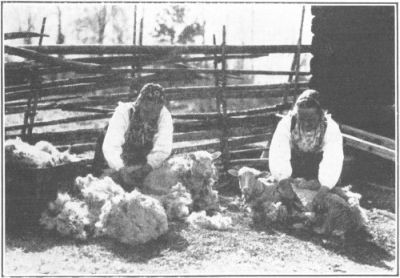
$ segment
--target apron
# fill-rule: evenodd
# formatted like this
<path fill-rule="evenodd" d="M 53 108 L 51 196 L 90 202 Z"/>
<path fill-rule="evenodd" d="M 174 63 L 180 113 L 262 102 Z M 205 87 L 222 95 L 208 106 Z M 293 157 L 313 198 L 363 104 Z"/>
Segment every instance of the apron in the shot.
<path fill-rule="evenodd" d="M 292 174 L 292 178 L 303 178 L 307 180 L 318 179 L 319 164 L 322 160 L 323 154 L 322 147 L 320 147 L 318 151 L 306 152 L 295 146 L 291 146 L 291 158 Z M 290 131 L 292 132 L 296 125 L 296 118 L 297 117 L 293 116 L 291 122 L 291 126 Z M 320 145 L 322 146 L 322 140 L 320 140 Z M 322 139 L 324 136 L 322 133 Z"/>

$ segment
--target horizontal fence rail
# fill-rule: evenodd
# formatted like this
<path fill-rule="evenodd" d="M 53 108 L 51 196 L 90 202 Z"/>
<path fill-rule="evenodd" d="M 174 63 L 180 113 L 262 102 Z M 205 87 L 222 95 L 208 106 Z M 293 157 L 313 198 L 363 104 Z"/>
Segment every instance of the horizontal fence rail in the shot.
<path fill-rule="evenodd" d="M 76 45 L 72 46 L 60 45 L 32 46 L 23 45 L 22 48 L 47 54 L 60 54 L 64 55 L 73 54 L 135 54 L 148 54 L 152 55 L 169 53 L 178 54 L 212 54 L 219 53 L 222 47 L 213 45 L 191 46 L 168 46 L 150 45 L 146 46 L 134 45 Z M 296 53 L 299 48 L 295 45 L 226 45 L 225 50 L 225 54 L 241 54 L 246 53 L 255 54 L 278 53 Z M 299 50 L 302 53 L 307 53 L 311 52 L 311 45 L 302 45 Z"/>

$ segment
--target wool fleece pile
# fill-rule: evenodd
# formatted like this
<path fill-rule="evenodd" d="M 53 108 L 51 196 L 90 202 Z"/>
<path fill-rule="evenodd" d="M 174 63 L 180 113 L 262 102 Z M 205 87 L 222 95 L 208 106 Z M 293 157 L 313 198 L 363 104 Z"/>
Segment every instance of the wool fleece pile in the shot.
<path fill-rule="evenodd" d="M 83 178 L 78 176 L 74 185 L 74 193 L 69 194 L 65 193 L 59 193 L 57 199 L 49 204 L 48 209 L 42 213 L 40 222 L 46 229 L 50 230 L 54 229 L 64 236 L 71 236 L 76 239 L 85 240 L 90 237 L 108 236 L 126 244 L 135 245 L 154 239 L 167 232 L 168 228 L 167 214 L 160 201 L 150 196 L 141 193 L 135 190 L 129 193 L 124 191 L 121 186 L 115 183 L 111 178 L 107 177 L 99 179 L 89 175 Z"/>
<path fill-rule="evenodd" d="M 52 167 L 63 164 L 71 162 L 75 162 L 79 160 L 77 156 L 71 153 L 67 150 L 63 152 L 58 151 L 58 149 L 50 143 L 46 141 L 37 142 L 34 146 L 22 141 L 18 136 L 16 139 L 10 139 L 5 142 L 5 158 L 6 162 L 11 164 L 16 165 L 23 167 L 34 168 L 41 168 Z"/>

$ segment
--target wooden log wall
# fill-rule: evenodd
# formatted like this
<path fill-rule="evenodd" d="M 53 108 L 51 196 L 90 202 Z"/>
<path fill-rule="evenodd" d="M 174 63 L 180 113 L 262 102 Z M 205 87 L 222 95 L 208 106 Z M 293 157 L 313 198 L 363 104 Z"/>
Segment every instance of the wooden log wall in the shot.
<path fill-rule="evenodd" d="M 395 5 L 381 6 L 345 6 L 314 6 L 311 11 L 314 16 L 312 26 L 313 37 L 311 51 L 313 55 L 310 65 L 312 76 L 309 86 L 318 90 L 322 93 L 325 105 L 339 122 L 389 137 L 394 139 L 395 133 L 395 115 L 394 111 L 395 91 L 395 68 L 394 29 L 395 23 L 394 19 Z"/>

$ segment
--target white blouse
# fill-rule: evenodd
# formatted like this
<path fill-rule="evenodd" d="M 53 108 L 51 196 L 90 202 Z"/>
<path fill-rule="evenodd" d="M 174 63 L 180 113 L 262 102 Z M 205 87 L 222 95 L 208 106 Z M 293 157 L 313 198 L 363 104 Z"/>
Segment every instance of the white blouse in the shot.
<path fill-rule="evenodd" d="M 110 120 L 107 132 L 105 136 L 102 148 L 105 159 L 111 169 L 118 170 L 125 166 L 121 157 L 122 151 L 122 147 L 125 142 L 125 134 L 129 126 L 129 110 L 133 107 L 133 103 L 125 103 L 119 102 L 119 103 L 113 115 Z M 158 121 L 158 130 L 153 139 L 153 148 L 147 156 L 147 163 L 154 169 L 160 167 L 163 161 L 168 158 L 172 151 L 173 139 L 173 123 L 171 113 L 164 107 L 160 110 L 160 115 Z"/>
<path fill-rule="evenodd" d="M 327 121 L 327 126 L 323 141 L 322 152 L 323 150 L 323 155 L 322 160 L 319 165 L 318 179 L 322 186 L 333 188 L 339 180 L 342 169 L 344 156 L 343 151 L 343 138 L 338 124 L 328 115 L 326 115 Z M 286 178 L 290 178 L 292 174 L 291 160 L 291 150 L 290 141 L 291 133 L 290 129 L 291 125 L 291 116 L 287 115 L 279 122 L 272 138 L 269 153 L 269 168 L 272 174 L 278 181 Z"/>

